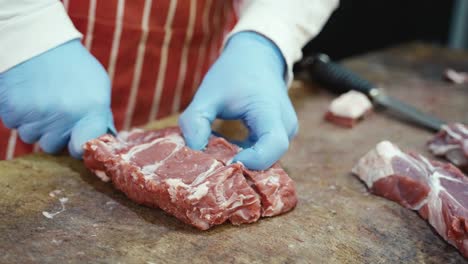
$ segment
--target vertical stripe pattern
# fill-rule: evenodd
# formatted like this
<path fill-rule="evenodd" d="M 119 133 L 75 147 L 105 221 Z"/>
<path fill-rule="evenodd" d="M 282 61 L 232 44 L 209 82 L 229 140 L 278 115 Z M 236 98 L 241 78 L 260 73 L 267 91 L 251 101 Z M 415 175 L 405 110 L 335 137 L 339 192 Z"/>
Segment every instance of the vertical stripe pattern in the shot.
<path fill-rule="evenodd" d="M 35 143 L 33 146 L 33 152 L 35 153 L 39 152 L 40 148 L 40 147 L 39 143 Z"/>
<path fill-rule="evenodd" d="M 166 72 L 168 57 L 169 47 L 172 34 L 172 24 L 177 5 L 177 0 L 172 0 L 170 3 L 168 14 L 164 28 L 165 33 L 161 55 L 159 68 L 159 72 L 158 72 L 153 101 L 150 112 L 148 121 L 150 122 L 156 118 L 159 108 Z"/>
<path fill-rule="evenodd" d="M 216 32 L 220 32 L 218 31 L 223 28 L 220 26 L 222 25 L 221 20 L 221 16 L 224 12 L 224 8 L 225 4 L 223 1 L 222 4 L 217 3 L 219 7 L 217 10 L 213 19 L 213 25 L 215 29 Z M 212 64 L 216 58 L 216 57 L 218 53 L 218 48 L 217 41 L 219 41 L 219 35 L 215 36 L 211 39 L 209 55 L 209 64 Z"/>
<path fill-rule="evenodd" d="M 173 114 L 179 111 L 180 107 L 182 92 L 185 81 L 187 71 L 187 67 L 188 53 L 192 38 L 195 24 L 196 10 L 196 1 L 190 1 L 189 18 L 189 22 L 187 28 L 186 36 L 182 52 L 182 57 L 179 71 L 179 75 L 176 86 L 174 101 L 172 107 L 172 112 Z"/>
<path fill-rule="evenodd" d="M 17 135 L 17 130 L 11 130 L 8 142 L 6 153 L 6 160 L 9 160 L 13 158 L 14 156 L 17 140 L 18 136 Z"/>
<path fill-rule="evenodd" d="M 229 15 L 234 9 L 231 1 L 211 0 L 192 0 L 186 1 L 158 0 L 62 0 L 63 5 L 78 30 L 84 34 L 83 43 L 107 70 L 112 83 L 112 108 L 118 129 L 127 129 L 178 111 L 189 103 L 191 97 L 210 65 L 218 56 L 223 36 L 230 28 L 233 21 Z M 0 157 L 9 159 L 22 154 L 40 151 L 38 144 L 28 145 L 21 141 L 16 130 L 8 130 L 0 124 Z"/>
<path fill-rule="evenodd" d="M 88 0 L 90 1 L 89 4 L 88 19 L 88 23 L 87 28 L 85 42 L 85 46 L 89 51 L 91 48 L 93 37 L 94 25 L 95 21 L 96 9 L 96 1 L 98 0 Z"/>
<path fill-rule="evenodd" d="M 68 12 L 69 6 L 69 0 L 63 0 L 63 4 L 66 11 Z"/>
<path fill-rule="evenodd" d="M 117 13 L 115 21 L 115 27 L 114 31 L 112 44 L 110 57 L 108 67 L 108 71 L 109 77 L 112 84 L 114 77 L 115 73 L 115 69 L 118 55 L 120 41 L 122 32 L 123 20 L 124 12 L 125 0 L 118 0 L 117 9 Z"/>
<path fill-rule="evenodd" d="M 142 32 L 140 42 L 138 47 L 137 56 L 132 83 L 130 87 L 131 87 L 130 95 L 126 113 L 124 121 L 123 129 L 128 130 L 130 127 L 132 121 L 132 117 L 135 106 L 136 98 L 138 91 L 140 81 L 141 77 L 142 65 L 143 65 L 146 43 L 148 36 L 148 26 L 152 0 L 145 0 L 145 3 L 143 11 L 143 15 L 141 25 Z"/>
<path fill-rule="evenodd" d="M 209 12 L 212 5 L 212 0 L 207 0 L 207 2 L 204 9 L 203 14 L 202 26 L 203 38 L 199 51 L 197 59 L 197 68 L 195 72 L 195 74 L 193 86 L 193 92 L 195 92 L 199 85 L 201 81 L 201 76 L 203 68 L 205 56 L 207 50 L 207 46 L 210 35 L 209 33 L 210 29 L 209 18 Z"/>

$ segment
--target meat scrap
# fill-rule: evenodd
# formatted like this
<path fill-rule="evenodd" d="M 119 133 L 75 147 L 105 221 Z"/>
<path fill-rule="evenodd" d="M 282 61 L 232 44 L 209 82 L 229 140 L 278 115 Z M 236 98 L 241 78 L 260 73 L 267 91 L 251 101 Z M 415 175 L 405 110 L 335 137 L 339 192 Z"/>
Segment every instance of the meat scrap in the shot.
<path fill-rule="evenodd" d="M 351 128 L 356 125 L 358 121 L 362 119 L 371 112 L 372 106 L 370 101 L 367 96 L 362 93 L 353 90 L 341 95 L 332 101 L 326 114 L 325 115 L 325 119 L 329 121 L 338 125 Z"/>
<path fill-rule="evenodd" d="M 455 123 L 448 125 L 444 125 L 441 130 L 437 133 L 435 137 L 428 142 L 428 146 L 430 150 L 434 155 L 439 156 L 444 156 L 448 160 L 461 169 L 468 172 L 468 127 L 460 123 Z"/>
<path fill-rule="evenodd" d="M 357 164 L 352 170 L 367 186 L 372 193 L 396 202 L 405 207 L 417 211 L 422 218 L 428 221 L 433 228 L 449 243 L 456 247 L 464 256 L 468 258 L 468 177 L 452 164 L 432 161 L 419 154 L 402 152 L 398 147 L 387 141 L 383 141 L 359 160 Z"/>
<path fill-rule="evenodd" d="M 455 84 L 461 84 L 468 83 L 468 73 L 464 72 L 459 72 L 449 68 L 445 70 L 444 75 L 444 79 Z"/>
<path fill-rule="evenodd" d="M 228 221 L 235 225 L 255 222 L 261 217 L 274 216 L 290 211 L 295 207 L 297 200 L 294 183 L 278 164 L 265 171 L 249 171 L 240 163 L 232 163 L 232 159 L 241 149 L 222 138 L 213 136 L 204 151 L 195 151 L 187 147 L 179 129 L 173 127 L 160 130 L 146 131 L 136 129 L 129 132 L 121 132 L 117 137 L 105 135 L 85 143 L 84 161 L 86 166 L 104 181 L 112 181 L 115 187 L 123 192 L 134 202 L 163 210 L 184 222 L 203 230 Z"/>

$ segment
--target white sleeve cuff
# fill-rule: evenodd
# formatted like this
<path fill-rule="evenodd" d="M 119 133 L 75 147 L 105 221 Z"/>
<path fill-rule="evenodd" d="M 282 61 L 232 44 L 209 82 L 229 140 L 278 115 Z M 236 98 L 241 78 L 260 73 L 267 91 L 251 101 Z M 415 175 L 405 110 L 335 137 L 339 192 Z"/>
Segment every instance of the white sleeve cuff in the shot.
<path fill-rule="evenodd" d="M 82 34 L 76 29 L 67 14 L 62 4 L 58 1 L 43 7 L 31 13 L 14 17 L 0 28 L 0 72 L 3 72 L 33 57 L 73 39 L 81 38 Z"/>
<path fill-rule="evenodd" d="M 227 37 L 227 39 L 234 34 L 243 31 L 253 31 L 263 35 L 275 43 L 282 53 L 287 67 L 286 80 L 289 87 L 293 79 L 292 67 L 295 62 L 301 59 L 302 55 L 302 48 L 307 42 L 318 34 L 329 17 L 338 4 L 338 0 L 297 0 L 293 1 L 261 0 L 253 0 L 249 1 L 245 1 L 244 8 L 241 7 L 239 21 Z"/>

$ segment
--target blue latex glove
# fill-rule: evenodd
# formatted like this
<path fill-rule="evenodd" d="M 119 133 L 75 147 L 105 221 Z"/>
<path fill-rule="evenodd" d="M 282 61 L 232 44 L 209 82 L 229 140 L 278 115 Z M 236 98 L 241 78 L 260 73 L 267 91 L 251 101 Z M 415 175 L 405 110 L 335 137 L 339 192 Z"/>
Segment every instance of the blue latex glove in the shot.
<path fill-rule="evenodd" d="M 82 154 L 82 143 L 106 133 L 109 129 L 113 130 L 113 120 L 110 108 L 110 82 L 106 72 L 100 64 L 83 46 L 79 40 L 73 40 L 39 55 L 0 74 L 0 116 L 5 126 L 9 128 L 17 128 L 20 138 L 27 143 L 33 143 L 38 140 L 41 147 L 46 153 L 57 153 L 68 144 L 70 154 L 79 159 Z"/>
<path fill-rule="evenodd" d="M 284 78 L 285 68 L 285 63 L 281 53 L 271 41 L 260 35 L 252 32 L 241 32 L 232 36 L 221 55 L 206 75 L 192 102 L 180 117 L 179 124 L 189 147 L 197 150 L 205 148 L 211 133 L 211 123 L 217 118 L 230 120 L 241 119 L 250 131 L 249 136 L 241 145 L 249 147 L 234 156 L 234 161 L 240 161 L 250 169 L 261 170 L 268 168 L 275 162 L 287 151 L 290 140 L 297 134 L 298 124 L 297 117 L 287 93 L 287 89 Z"/>

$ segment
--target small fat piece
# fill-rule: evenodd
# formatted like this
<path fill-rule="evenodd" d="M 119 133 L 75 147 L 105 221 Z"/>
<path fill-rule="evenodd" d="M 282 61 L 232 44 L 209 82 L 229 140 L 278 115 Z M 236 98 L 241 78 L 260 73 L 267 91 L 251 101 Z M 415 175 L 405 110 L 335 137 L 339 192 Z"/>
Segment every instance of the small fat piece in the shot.
<path fill-rule="evenodd" d="M 370 113 L 372 108 L 372 104 L 366 95 L 362 93 L 353 90 L 341 95 L 337 98 L 333 100 L 329 107 L 328 111 L 325 116 L 325 119 L 338 125 L 348 127 L 352 127 L 356 124 L 358 120 L 363 118 L 366 114 Z"/>
<path fill-rule="evenodd" d="M 449 68 L 445 70 L 444 75 L 444 79 L 455 84 L 461 84 L 468 83 L 468 73 L 464 72 L 459 72 Z"/>

